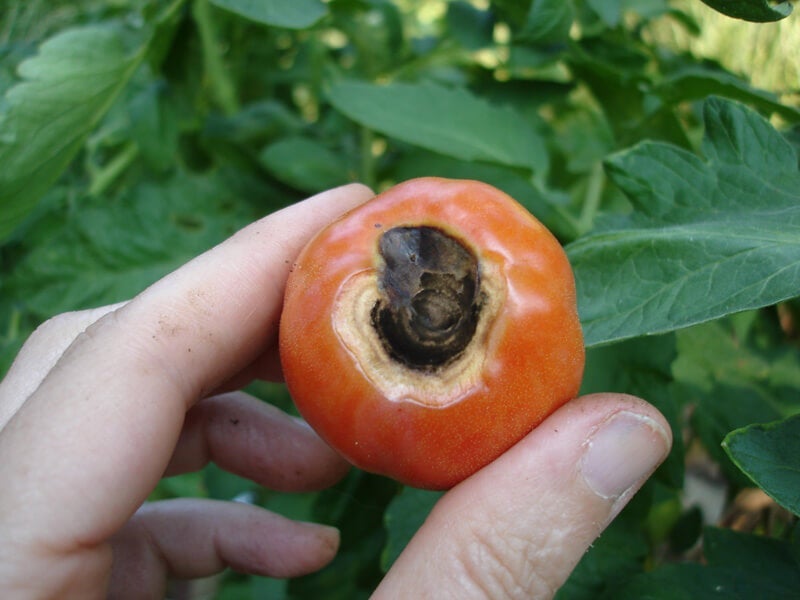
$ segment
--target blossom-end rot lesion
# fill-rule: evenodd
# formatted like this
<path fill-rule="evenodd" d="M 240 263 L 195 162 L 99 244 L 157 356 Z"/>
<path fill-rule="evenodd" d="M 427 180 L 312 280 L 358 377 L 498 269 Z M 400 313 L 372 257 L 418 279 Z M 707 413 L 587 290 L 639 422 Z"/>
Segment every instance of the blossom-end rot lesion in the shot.
<path fill-rule="evenodd" d="M 421 226 L 391 228 L 381 236 L 375 266 L 349 277 L 340 288 L 332 316 L 334 330 L 363 373 L 389 400 L 411 402 L 430 407 L 446 407 L 483 386 L 482 379 L 492 325 L 506 295 L 503 280 L 497 268 L 480 262 L 466 244 L 438 228 Z"/>

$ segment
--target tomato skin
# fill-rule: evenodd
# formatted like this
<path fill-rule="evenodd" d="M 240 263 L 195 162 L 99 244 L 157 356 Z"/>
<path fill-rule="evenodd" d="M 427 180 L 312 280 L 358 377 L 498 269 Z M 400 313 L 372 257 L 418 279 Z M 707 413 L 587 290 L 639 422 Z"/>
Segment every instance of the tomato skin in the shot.
<path fill-rule="evenodd" d="M 547 229 L 511 198 L 491 186 L 476 181 L 423 178 L 403 182 L 349 213 L 320 232 L 299 255 L 288 281 L 280 327 L 280 353 L 285 381 L 300 413 L 323 438 L 356 466 L 422 489 L 448 489 L 498 457 L 561 405 L 577 395 L 583 374 L 584 346 L 577 311 L 573 273 L 562 247 Z M 340 288 L 355 273 L 375 271 L 378 239 L 388 228 L 412 225 L 438 226 L 459 237 L 476 255 L 480 263 L 499 272 L 506 288 L 502 305 L 491 323 L 480 380 L 457 400 L 441 407 L 424 405 L 410 400 L 388 400 L 343 343 L 332 320 Z"/>

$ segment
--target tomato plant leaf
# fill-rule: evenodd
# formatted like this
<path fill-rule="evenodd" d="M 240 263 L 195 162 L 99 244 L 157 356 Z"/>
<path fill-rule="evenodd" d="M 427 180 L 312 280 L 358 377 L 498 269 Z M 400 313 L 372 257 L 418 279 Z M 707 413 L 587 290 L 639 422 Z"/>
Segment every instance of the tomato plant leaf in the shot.
<path fill-rule="evenodd" d="M 7 237 L 34 207 L 41 196 L 58 178 L 129 80 L 145 55 L 141 47 L 131 53 L 122 31 L 118 27 L 97 25 L 69 30 L 45 41 L 37 55 L 23 62 L 18 69 L 23 80 L 5 94 L 6 106 L 0 116 L 0 208 L 0 240 Z"/>
<path fill-rule="evenodd" d="M 783 579 L 773 579 L 754 570 L 730 567 L 705 566 L 698 564 L 674 564 L 634 576 L 612 593 L 603 596 L 602 600 L 692 600 L 700 598 L 726 600 L 750 600 L 754 598 L 768 598 L 772 599 L 791 598 L 796 594 L 796 587 L 792 587 L 794 582 Z"/>
<path fill-rule="evenodd" d="M 596 230 L 568 246 L 568 253 L 575 269 L 581 314 L 587 345 L 677 329 L 750 308 L 765 306 L 796 296 L 800 268 L 800 174 L 794 149 L 763 118 L 740 104 L 714 98 L 704 103 L 705 135 L 703 145 L 706 161 L 687 151 L 664 143 L 644 142 L 607 160 L 608 174 L 629 198 L 636 211 L 604 221 Z"/>
<path fill-rule="evenodd" d="M 781 416 L 756 389 L 720 384 L 714 387 L 707 393 L 693 393 L 687 397 L 694 401 L 694 412 L 691 419 L 691 423 L 698 439 L 708 451 L 709 455 L 719 464 L 720 469 L 734 485 L 741 487 L 750 485 L 750 481 L 730 460 L 721 446 L 727 434 L 731 431 L 757 421 L 777 419 Z"/>
<path fill-rule="evenodd" d="M 789 122 L 797 122 L 800 118 L 800 109 L 793 106 L 782 104 L 774 94 L 754 88 L 745 81 L 729 72 L 700 65 L 691 65 L 663 79 L 654 90 L 667 104 L 672 105 L 685 101 L 702 99 L 712 95 L 716 95 L 746 103 L 765 112 L 778 114 Z"/>
<path fill-rule="evenodd" d="M 548 163 L 548 156 L 542 137 L 525 117 L 509 107 L 494 105 L 462 88 L 449 88 L 432 82 L 379 85 L 355 81 L 343 81 L 332 86 L 327 97 L 335 108 L 348 117 L 360 124 L 400 140 L 449 156 L 466 160 L 482 161 L 531 169 L 536 172 L 546 171 Z"/>
<path fill-rule="evenodd" d="M 613 27 L 617 25 L 622 17 L 624 0 L 587 0 L 586 3 L 602 20 L 608 26 Z"/>
<path fill-rule="evenodd" d="M 158 185 L 148 182 L 135 187 L 110 208 L 103 200 L 94 205 L 86 203 L 57 227 L 47 231 L 47 242 L 38 244 L 21 260 L 7 282 L 16 297 L 26 298 L 26 308 L 42 318 L 60 312 L 117 302 L 131 297 L 156 280 L 234 232 L 254 216 L 241 201 L 231 203 L 231 187 L 223 178 L 177 175 Z"/>
<path fill-rule="evenodd" d="M 210 498 L 224 500 L 232 500 L 252 502 L 257 498 L 257 485 L 252 481 L 229 472 L 222 469 L 213 462 L 202 469 L 202 482 Z M 282 495 L 277 494 L 276 498 L 283 499 Z M 288 503 L 289 507 L 293 507 L 293 503 Z M 309 518 L 305 513 L 301 517 Z M 311 501 L 306 501 L 309 506 Z"/>
<path fill-rule="evenodd" d="M 766 424 L 753 424 L 729 433 L 723 441 L 723 447 L 734 463 L 779 504 L 795 514 L 800 516 L 800 414 L 782 420 Z"/>
<path fill-rule="evenodd" d="M 383 570 L 387 571 L 401 553 L 416 532 L 421 526 L 436 503 L 441 498 L 442 493 L 406 487 L 392 500 L 387 508 L 384 519 L 388 536 L 381 560 Z"/>
<path fill-rule="evenodd" d="M 456 179 L 474 179 L 488 183 L 507 193 L 541 221 L 554 233 L 563 239 L 574 239 L 577 233 L 575 220 L 569 217 L 564 205 L 569 201 L 564 194 L 541 188 L 522 175 L 519 170 L 497 165 L 464 161 L 425 151 L 418 151 L 402 158 L 395 163 L 393 174 L 397 182 L 417 177 L 434 176 Z"/>
<path fill-rule="evenodd" d="M 726 454 L 721 445 L 726 435 L 733 430 L 755 422 L 775 421 L 800 411 L 800 400 L 795 392 L 800 382 L 800 360 L 796 351 L 787 348 L 784 352 L 777 352 L 773 349 L 765 353 L 760 342 L 752 338 L 738 322 L 759 314 L 755 310 L 721 321 L 710 322 L 677 332 L 678 356 L 671 367 L 685 405 L 691 407 L 691 423 L 697 437 L 731 482 L 740 486 L 753 485 Z M 750 326 L 757 329 L 757 321 Z"/>
<path fill-rule="evenodd" d="M 641 571 L 641 567 L 647 556 L 647 542 L 645 536 L 624 513 L 622 517 L 615 520 L 588 549 L 566 582 L 555 594 L 555 600 L 593 600 L 599 597 L 617 582 L 628 578 Z"/>
<path fill-rule="evenodd" d="M 574 9 L 571 0 L 532 0 L 524 27 L 516 35 L 516 40 L 521 41 L 539 43 L 547 43 L 566 42 L 569 37 L 569 33 L 574 17 Z"/>
<path fill-rule="evenodd" d="M 754 22 L 770 22 L 780 20 L 790 15 L 792 11 L 792 4 L 788 1 L 775 2 L 770 0 L 701 0 L 707 5 L 728 16 Z"/>
<path fill-rule="evenodd" d="M 130 130 L 143 159 L 155 170 L 165 172 L 171 167 L 178 150 L 180 135 L 180 123 L 179 110 L 170 99 L 168 91 L 162 82 L 157 82 L 146 87 L 133 98 L 129 105 L 131 125 Z"/>
<path fill-rule="evenodd" d="M 262 24 L 292 29 L 302 29 L 312 26 L 328 13 L 326 5 L 320 0 L 209 0 L 212 4 L 248 19 Z"/>
<path fill-rule="evenodd" d="M 724 385 L 755 390 L 767 407 L 757 422 L 780 419 L 800 411 L 800 398 L 792 391 L 800 387 L 800 352 L 790 347 L 765 351 L 763 340 L 756 338 L 750 330 L 757 330 L 770 318 L 755 311 L 748 311 L 722 321 L 710 322 L 676 332 L 678 356 L 672 365 L 672 372 L 675 379 L 696 389 L 708 393 L 717 385 Z M 736 412 L 736 407 L 727 404 L 721 409 L 731 415 Z M 743 325 L 741 321 L 753 321 Z"/>
<path fill-rule="evenodd" d="M 792 556 L 790 544 L 779 540 L 707 526 L 704 530 L 704 553 L 708 566 L 693 564 L 670 565 L 632 578 L 629 583 L 614 591 L 608 598 L 627 600 L 646 598 L 656 600 L 706 598 L 745 600 L 752 598 L 793 598 L 800 583 L 800 570 Z"/>
<path fill-rule="evenodd" d="M 389 479 L 353 470 L 338 484 L 319 493 L 314 508 L 314 520 L 336 526 L 343 533 L 340 547 L 332 563 L 320 571 L 292 581 L 290 585 L 291 598 L 313 598 L 332 597 L 344 600 L 352 598 L 366 598 L 383 576 L 379 562 L 379 556 L 385 537 L 382 530 L 383 518 L 386 507 L 398 490 L 397 484 Z"/>
<path fill-rule="evenodd" d="M 743 570 L 752 569 L 776 579 L 781 579 L 796 589 L 800 588 L 800 572 L 794 559 L 790 544 L 785 541 L 729 529 L 708 526 L 704 528 L 703 537 L 704 556 L 710 566 L 729 567 L 739 568 Z"/>
<path fill-rule="evenodd" d="M 792 531 L 791 536 L 791 552 L 797 564 L 800 565 L 800 521 L 797 521 Z"/>
<path fill-rule="evenodd" d="M 23 342 L 32 333 L 32 328 L 25 328 L 22 319 L 22 312 L 11 300 L 10 295 L 6 294 L 4 282 L 0 280 L 0 314 L 2 318 L 0 322 L 0 376 L 4 376 L 17 354 Z"/>
<path fill-rule="evenodd" d="M 456 0 L 448 3 L 447 7 L 446 20 L 450 34 L 458 43 L 471 50 L 477 50 L 491 45 L 494 21 L 490 12 L 482 10 L 463 0 Z"/>
<path fill-rule="evenodd" d="M 315 193 L 347 183 L 349 179 L 347 165 L 341 156 L 317 141 L 299 136 L 282 138 L 264 149 L 259 157 L 262 164 L 278 179 L 282 182 L 304 192 Z"/>

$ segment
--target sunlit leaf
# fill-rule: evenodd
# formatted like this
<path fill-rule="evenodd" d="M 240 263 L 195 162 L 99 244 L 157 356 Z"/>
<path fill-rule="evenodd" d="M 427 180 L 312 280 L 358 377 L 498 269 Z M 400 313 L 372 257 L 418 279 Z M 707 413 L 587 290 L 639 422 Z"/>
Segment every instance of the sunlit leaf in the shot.
<path fill-rule="evenodd" d="M 548 157 L 542 138 L 526 118 L 509 107 L 494 105 L 462 88 L 450 88 L 430 82 L 414 84 L 400 83 L 381 85 L 352 81 L 335 83 L 328 95 L 331 102 L 339 111 L 360 124 L 403 141 L 450 156 L 467 160 L 479 160 L 540 171 L 547 168 Z"/>
<path fill-rule="evenodd" d="M 126 44 L 124 34 L 118 27 L 97 25 L 65 31 L 44 43 L 36 56 L 23 62 L 18 69 L 23 81 L 7 91 L 5 107 L 0 116 L 0 239 L 4 238 L 30 213 L 43 193 L 56 181 L 129 80 L 144 57 L 143 46 L 132 52 Z"/>
<path fill-rule="evenodd" d="M 758 22 L 768 22 L 780 20 L 790 15 L 792 11 L 792 4 L 788 1 L 781 1 L 777 2 L 770 0 L 701 0 L 706 4 L 711 7 L 728 16 L 749 21 Z"/>
<path fill-rule="evenodd" d="M 300 190 L 310 193 L 318 192 L 347 183 L 349 179 L 346 162 L 339 155 L 315 140 L 298 136 L 283 138 L 264 149 L 260 155 L 261 162 L 277 179 Z"/>
<path fill-rule="evenodd" d="M 793 148 L 765 120 L 751 110 L 731 102 L 711 98 L 705 105 L 706 136 L 703 145 L 705 159 L 665 143 L 644 142 L 611 158 L 607 164 L 610 177 L 627 195 L 636 211 L 625 217 L 611 220 L 567 248 L 575 270 L 579 294 L 579 308 L 588 345 L 677 329 L 747 309 L 769 305 L 797 295 L 800 276 L 800 173 Z"/>
<path fill-rule="evenodd" d="M 237 14 L 250 20 L 267 25 L 295 29 L 301 29 L 309 27 L 314 24 L 327 14 L 328 10 L 325 4 L 320 0 L 209 0 L 212 4 Z"/>

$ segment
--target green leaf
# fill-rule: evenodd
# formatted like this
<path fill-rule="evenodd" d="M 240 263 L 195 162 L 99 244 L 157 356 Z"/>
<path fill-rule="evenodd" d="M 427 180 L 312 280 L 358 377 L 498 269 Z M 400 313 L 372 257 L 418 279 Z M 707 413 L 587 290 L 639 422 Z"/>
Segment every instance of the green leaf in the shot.
<path fill-rule="evenodd" d="M 648 554 L 647 542 L 642 531 L 632 524 L 630 519 L 621 518 L 615 520 L 592 545 L 575 568 L 565 583 L 556 593 L 555 600 L 595 600 L 606 590 L 614 587 L 619 583 L 640 572 Z"/>
<path fill-rule="evenodd" d="M 646 92 L 652 84 L 648 72 L 652 67 L 653 56 L 647 48 L 630 37 L 621 37 L 617 30 L 609 30 L 598 36 L 585 37 L 571 44 L 566 61 L 581 82 L 590 88 L 612 129 L 617 149 L 643 139 L 665 141 L 682 146 L 687 146 L 684 129 L 674 112 L 663 107 L 655 110 L 653 99 Z"/>
<path fill-rule="evenodd" d="M 405 488 L 390 503 L 385 514 L 385 524 L 388 535 L 382 558 L 382 568 L 387 571 L 401 553 L 416 532 L 420 528 L 430 512 L 443 494 L 439 492 L 426 491 L 413 488 Z"/>
<path fill-rule="evenodd" d="M 614 150 L 615 142 L 614 137 L 609 124 L 602 113 L 585 109 L 580 111 L 569 112 L 559 120 L 556 126 L 556 137 L 554 141 L 564 158 L 567 170 L 574 173 L 582 173 L 589 172 Z"/>
<path fill-rule="evenodd" d="M 334 85 L 327 96 L 337 110 L 358 123 L 392 137 L 449 156 L 465 160 L 484 161 L 510 166 L 523 167 L 539 172 L 547 169 L 548 155 L 542 138 L 526 118 L 511 108 L 494 105 L 462 88 L 449 88 L 430 82 L 413 84 L 397 83 L 378 85 L 353 81 L 345 81 Z"/>
<path fill-rule="evenodd" d="M 311 521 L 314 519 L 313 514 L 314 506 L 318 499 L 318 492 L 293 493 L 262 490 L 262 494 L 266 495 L 266 499 L 260 503 L 263 507 L 271 511 L 293 520 L 304 521 Z"/>
<path fill-rule="evenodd" d="M 701 99 L 714 95 L 721 96 L 748 104 L 765 112 L 779 115 L 790 122 L 797 122 L 800 118 L 800 109 L 781 103 L 774 94 L 754 88 L 745 81 L 731 73 L 698 65 L 693 65 L 663 79 L 653 91 L 668 105 L 675 105 L 681 102 Z"/>
<path fill-rule="evenodd" d="M 228 500 L 247 498 L 248 495 L 254 495 L 257 485 L 252 481 L 233 474 L 218 467 L 215 463 L 212 463 L 202 470 L 202 479 L 204 486 L 208 493 L 208 497 L 213 499 Z"/>
<path fill-rule="evenodd" d="M 800 571 L 792 556 L 790 546 L 787 542 L 711 527 L 704 530 L 704 554 L 709 566 L 694 564 L 671 565 L 632 578 L 629 583 L 608 596 L 616 600 L 692 600 L 698 598 L 718 598 L 728 600 L 773 599 L 794 598 L 800 586 Z"/>
<path fill-rule="evenodd" d="M 705 527 L 703 535 L 703 544 L 704 556 L 709 566 L 730 567 L 758 572 L 764 577 L 782 580 L 787 585 L 800 589 L 800 572 L 792 554 L 792 548 L 788 542 L 763 536 L 715 527 Z"/>
<path fill-rule="evenodd" d="M 689 328 L 677 332 L 679 355 L 673 366 L 673 373 L 677 379 L 707 392 L 720 383 L 734 387 L 757 389 L 767 403 L 771 405 L 780 419 L 800 410 L 800 398 L 794 392 L 800 385 L 800 351 L 790 346 L 774 348 L 763 345 L 768 342 L 759 332 L 764 326 L 770 326 L 773 316 L 769 312 L 762 314 L 755 311 L 748 311 L 723 320 L 719 320 Z M 749 318 L 754 318 L 750 324 L 741 323 Z"/>
<path fill-rule="evenodd" d="M 798 567 L 800 567 L 800 521 L 797 521 L 791 533 L 791 539 L 790 541 L 791 547 L 790 551 Z"/>
<path fill-rule="evenodd" d="M 320 0 L 209 0 L 212 4 L 253 21 L 267 25 L 292 29 L 303 29 L 313 25 L 325 16 L 328 12 L 326 5 Z"/>
<path fill-rule="evenodd" d="M 397 5 L 387 0 L 359 0 L 355 2 L 337 2 L 332 5 L 335 27 L 344 33 L 353 47 L 353 53 L 356 59 L 353 65 L 354 73 L 359 73 L 361 77 L 371 80 L 388 71 L 404 57 L 403 18 Z"/>
<path fill-rule="evenodd" d="M 607 26 L 614 27 L 619 23 L 622 17 L 624 0 L 587 0 L 587 3 L 602 20 Z"/>
<path fill-rule="evenodd" d="M 489 11 L 482 10 L 463 0 L 457 0 L 448 3 L 447 7 L 446 20 L 450 34 L 461 45 L 471 50 L 477 50 L 491 45 L 493 41 L 493 18 Z"/>
<path fill-rule="evenodd" d="M 304 128 L 305 123 L 286 106 L 274 100 L 266 100 L 244 106 L 241 111 L 230 117 L 219 114 L 209 115 L 204 125 L 204 133 L 213 143 L 231 143 L 243 145 L 253 142 L 262 142 L 267 139 L 274 139 L 287 135 L 292 135 L 300 131 Z"/>
<path fill-rule="evenodd" d="M 203 482 L 202 473 L 198 472 L 189 472 L 161 479 L 156 488 L 150 495 L 148 499 L 151 501 L 182 497 L 192 497 L 205 498 L 209 496 Z"/>
<path fill-rule="evenodd" d="M 32 210 L 41 196 L 58 178 L 129 80 L 145 55 L 142 46 L 135 52 L 129 51 L 122 31 L 117 27 L 99 25 L 69 30 L 46 41 L 41 47 L 38 55 L 22 63 L 18 69 L 23 81 L 7 92 L 5 109 L 0 115 L 0 207 L 0 240 L 6 238 Z"/>
<path fill-rule="evenodd" d="M 695 397 L 691 396 L 697 403 L 691 419 L 692 426 L 697 436 L 711 457 L 715 461 L 734 487 L 745 487 L 751 485 L 749 481 L 734 464 L 730 462 L 721 444 L 729 432 L 755 422 L 779 418 L 780 414 L 754 389 L 721 384 L 716 386 L 707 394 L 701 394 Z"/>
<path fill-rule="evenodd" d="M 141 183 L 116 203 L 109 205 L 105 199 L 95 205 L 84 205 L 61 224 L 60 228 L 50 231 L 46 243 L 36 244 L 15 269 L 8 283 L 8 293 L 25 301 L 26 308 L 42 318 L 66 311 L 117 302 L 131 297 L 156 280 L 230 235 L 253 217 L 245 203 L 231 192 L 232 185 L 223 178 L 178 175 L 166 181 Z"/>
<path fill-rule="evenodd" d="M 744 106 L 713 98 L 704 104 L 706 132 L 703 147 L 707 160 L 665 143 L 644 142 L 611 158 L 606 164 L 610 176 L 629 198 L 635 210 L 630 215 L 608 220 L 604 225 L 566 248 L 575 270 L 582 321 L 587 345 L 677 329 L 743 310 L 770 305 L 796 295 L 800 268 L 800 173 L 793 148 L 763 118 Z"/>
<path fill-rule="evenodd" d="M 317 141 L 307 138 L 297 136 L 284 138 L 266 147 L 260 155 L 260 161 L 274 176 L 282 182 L 295 188 L 312 194 L 344 184 L 353 178 L 349 176 L 346 162 L 337 154 Z"/>
<path fill-rule="evenodd" d="M 779 504 L 795 514 L 800 516 L 800 413 L 784 420 L 766 424 L 754 424 L 732 432 L 723 440 L 723 447 L 735 464 Z"/>
<path fill-rule="evenodd" d="M 669 14 L 694 32 L 697 28 L 688 16 L 685 15 L 678 10 L 671 7 L 670 0 L 622 0 L 622 12 L 632 11 L 647 20 L 655 19 L 664 15 Z"/>
<path fill-rule="evenodd" d="M 491 6 L 492 10 L 497 12 L 501 20 L 508 21 L 513 30 L 523 26 L 525 22 L 528 10 L 532 0 L 491 0 Z"/>
<path fill-rule="evenodd" d="M 32 332 L 33 326 L 26 327 L 22 317 L 22 312 L 15 304 L 9 294 L 5 293 L 5 281 L 0 280 L 0 381 L 4 378 L 24 341 Z"/>
<path fill-rule="evenodd" d="M 216 600 L 241 600 L 245 599 L 252 600 L 264 599 L 267 598 L 271 600 L 291 600 L 292 596 L 288 593 L 289 580 L 285 579 L 277 579 L 253 576 L 250 578 L 249 595 L 244 595 L 248 593 L 241 590 L 234 590 L 228 598 L 221 597 Z"/>
<path fill-rule="evenodd" d="M 503 191 L 520 203 L 560 239 L 574 239 L 577 234 L 576 224 L 565 208 L 565 194 L 542 189 L 521 174 L 519 170 L 497 165 L 464 161 L 424 151 L 419 151 L 407 154 L 397 161 L 392 172 L 393 179 L 397 181 L 426 176 L 435 176 L 456 179 L 475 179 L 492 185 Z"/>
<path fill-rule="evenodd" d="M 568 41 L 570 29 L 574 18 L 574 9 L 571 0 L 532 0 L 525 25 L 516 35 L 517 40 L 533 43 L 540 43 L 545 44 Z"/>
<path fill-rule="evenodd" d="M 383 576 L 378 557 L 386 539 L 382 525 L 386 506 L 398 490 L 398 484 L 386 478 L 372 475 L 354 469 L 342 482 L 319 493 L 313 520 L 337 526 L 342 533 L 340 548 L 332 563 L 322 570 L 291 582 L 290 589 L 292 598 L 322 598 L 336 600 L 350 600 L 354 598 L 367 598 Z"/>
<path fill-rule="evenodd" d="M 786 417 L 800 410 L 800 399 L 794 390 L 800 388 L 800 351 L 790 346 L 774 348 L 758 337 L 757 333 L 762 323 L 771 321 L 771 315 L 761 315 L 755 310 L 723 320 L 703 324 L 677 332 L 678 358 L 673 364 L 672 373 L 680 381 L 708 393 L 717 385 L 757 390 L 764 403 L 770 406 L 775 419 Z M 760 318 L 748 325 L 752 332 L 738 323 L 748 318 Z M 773 419 L 761 417 L 750 422 L 762 422 Z"/>
<path fill-rule="evenodd" d="M 748 486 L 753 485 L 730 460 L 721 445 L 726 435 L 733 430 L 754 423 L 777 420 L 800 411 L 800 400 L 796 392 L 800 376 L 800 363 L 797 352 L 787 347 L 783 352 L 764 352 L 757 340 L 751 340 L 749 336 L 733 327 L 731 322 L 742 319 L 738 314 L 736 319 L 712 322 L 679 331 L 676 335 L 678 343 L 678 357 L 673 364 L 673 374 L 680 387 L 685 411 L 691 411 L 691 422 L 697 437 L 734 486 Z"/>
<path fill-rule="evenodd" d="M 788 1 L 776 2 L 769 0 L 701 0 L 707 5 L 728 16 L 754 22 L 770 22 L 780 20 L 790 15 L 792 11 L 792 4 Z"/>
<path fill-rule="evenodd" d="M 751 600 L 755 598 L 766 600 L 777 600 L 795 598 L 797 589 L 791 581 L 773 580 L 753 570 L 728 567 L 713 567 L 696 564 L 673 564 L 631 578 L 626 585 L 603 597 L 602 600 L 689 600 L 708 599 L 731 600 Z"/>
<path fill-rule="evenodd" d="M 155 170 L 164 172 L 174 165 L 179 143 L 180 131 L 180 116 L 178 110 L 170 100 L 167 89 L 163 82 L 157 82 L 148 86 L 135 96 L 130 103 L 131 134 L 144 160 Z"/>
<path fill-rule="evenodd" d="M 674 524 L 669 534 L 669 547 L 672 552 L 683 553 L 690 551 L 702 534 L 704 514 L 700 506 L 694 504 L 686 510 Z"/>

